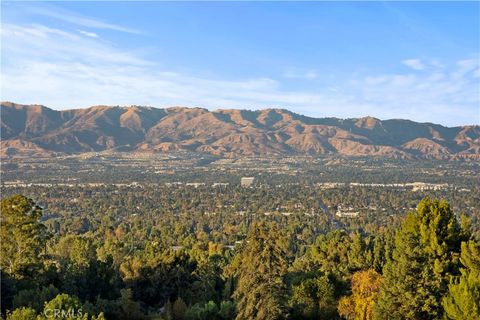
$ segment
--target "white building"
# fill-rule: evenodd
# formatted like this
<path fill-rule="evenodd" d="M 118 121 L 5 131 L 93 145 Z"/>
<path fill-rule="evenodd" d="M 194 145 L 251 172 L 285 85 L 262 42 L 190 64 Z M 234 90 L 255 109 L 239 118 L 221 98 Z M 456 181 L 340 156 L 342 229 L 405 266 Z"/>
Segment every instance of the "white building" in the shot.
<path fill-rule="evenodd" d="M 249 187 L 253 186 L 255 179 L 254 177 L 242 177 L 241 180 L 241 186 L 244 187 Z"/>

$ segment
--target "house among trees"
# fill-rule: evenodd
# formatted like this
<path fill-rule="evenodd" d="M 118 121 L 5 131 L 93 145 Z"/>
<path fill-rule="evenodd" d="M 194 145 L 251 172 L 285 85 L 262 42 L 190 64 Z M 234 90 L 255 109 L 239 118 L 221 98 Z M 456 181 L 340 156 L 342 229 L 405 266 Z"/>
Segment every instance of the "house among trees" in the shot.
<path fill-rule="evenodd" d="M 254 185 L 255 179 L 254 177 L 242 177 L 241 180 L 241 186 L 244 187 L 252 187 Z"/>
<path fill-rule="evenodd" d="M 360 216 L 359 215 L 359 212 L 353 210 L 353 207 L 349 207 L 345 209 L 341 210 L 343 209 L 339 206 L 337 211 L 335 215 L 338 217 L 347 217 L 351 218 Z"/>

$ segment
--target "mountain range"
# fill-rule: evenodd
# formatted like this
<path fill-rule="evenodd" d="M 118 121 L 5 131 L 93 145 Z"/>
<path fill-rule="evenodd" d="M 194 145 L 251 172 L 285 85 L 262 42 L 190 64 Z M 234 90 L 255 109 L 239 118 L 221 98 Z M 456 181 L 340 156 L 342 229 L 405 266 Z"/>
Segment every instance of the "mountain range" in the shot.
<path fill-rule="evenodd" d="M 378 156 L 394 158 L 480 159 L 480 125 L 450 127 L 429 123 L 420 123 L 403 119 L 382 120 L 372 117 L 346 119 L 330 118 L 314 118 L 301 115 L 282 109 L 267 109 L 255 111 L 230 109 L 210 111 L 202 108 L 172 107 L 163 109 L 138 106 L 123 107 L 115 106 L 94 106 L 89 108 L 57 111 L 41 105 L 22 105 L 9 102 L 1 102 L 1 156 L 25 156 L 67 154 L 108 151 L 137 152 L 175 152 L 184 150 L 224 157 L 261 156 L 280 156 L 337 154 L 344 156 Z"/>

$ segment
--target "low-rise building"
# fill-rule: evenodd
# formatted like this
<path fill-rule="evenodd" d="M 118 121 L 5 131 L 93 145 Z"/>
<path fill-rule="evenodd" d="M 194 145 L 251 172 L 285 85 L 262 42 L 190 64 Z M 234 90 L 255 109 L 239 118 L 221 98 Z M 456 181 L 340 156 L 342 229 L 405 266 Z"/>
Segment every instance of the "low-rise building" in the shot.
<path fill-rule="evenodd" d="M 242 177 L 241 180 L 241 186 L 244 187 L 250 187 L 254 185 L 255 179 L 254 177 Z"/>
<path fill-rule="evenodd" d="M 339 217 L 347 217 L 351 218 L 353 217 L 357 217 L 359 216 L 359 212 L 357 211 L 342 211 L 338 210 L 336 213 L 336 216 Z"/>

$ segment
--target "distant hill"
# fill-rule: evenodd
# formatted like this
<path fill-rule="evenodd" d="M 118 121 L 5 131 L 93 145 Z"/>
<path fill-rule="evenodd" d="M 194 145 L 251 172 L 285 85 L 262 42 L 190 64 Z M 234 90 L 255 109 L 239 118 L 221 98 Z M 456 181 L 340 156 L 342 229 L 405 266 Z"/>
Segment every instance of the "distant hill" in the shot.
<path fill-rule="evenodd" d="M 370 117 L 348 119 L 328 118 L 311 118 L 282 109 L 266 109 L 257 111 L 243 110 L 222 110 L 210 111 L 200 108 L 173 107 L 164 109 L 134 106 L 128 107 L 96 106 L 85 109 L 58 111 L 39 105 L 21 105 L 3 101 L 1 105 L 1 156 L 71 154 L 96 151 L 172 152 L 186 150 L 226 157 L 280 155 L 310 155 L 337 154 L 349 156 L 380 156 L 392 158 L 409 158 L 480 159 L 480 126 L 445 127 L 441 125 L 396 119 L 382 120 Z"/>

